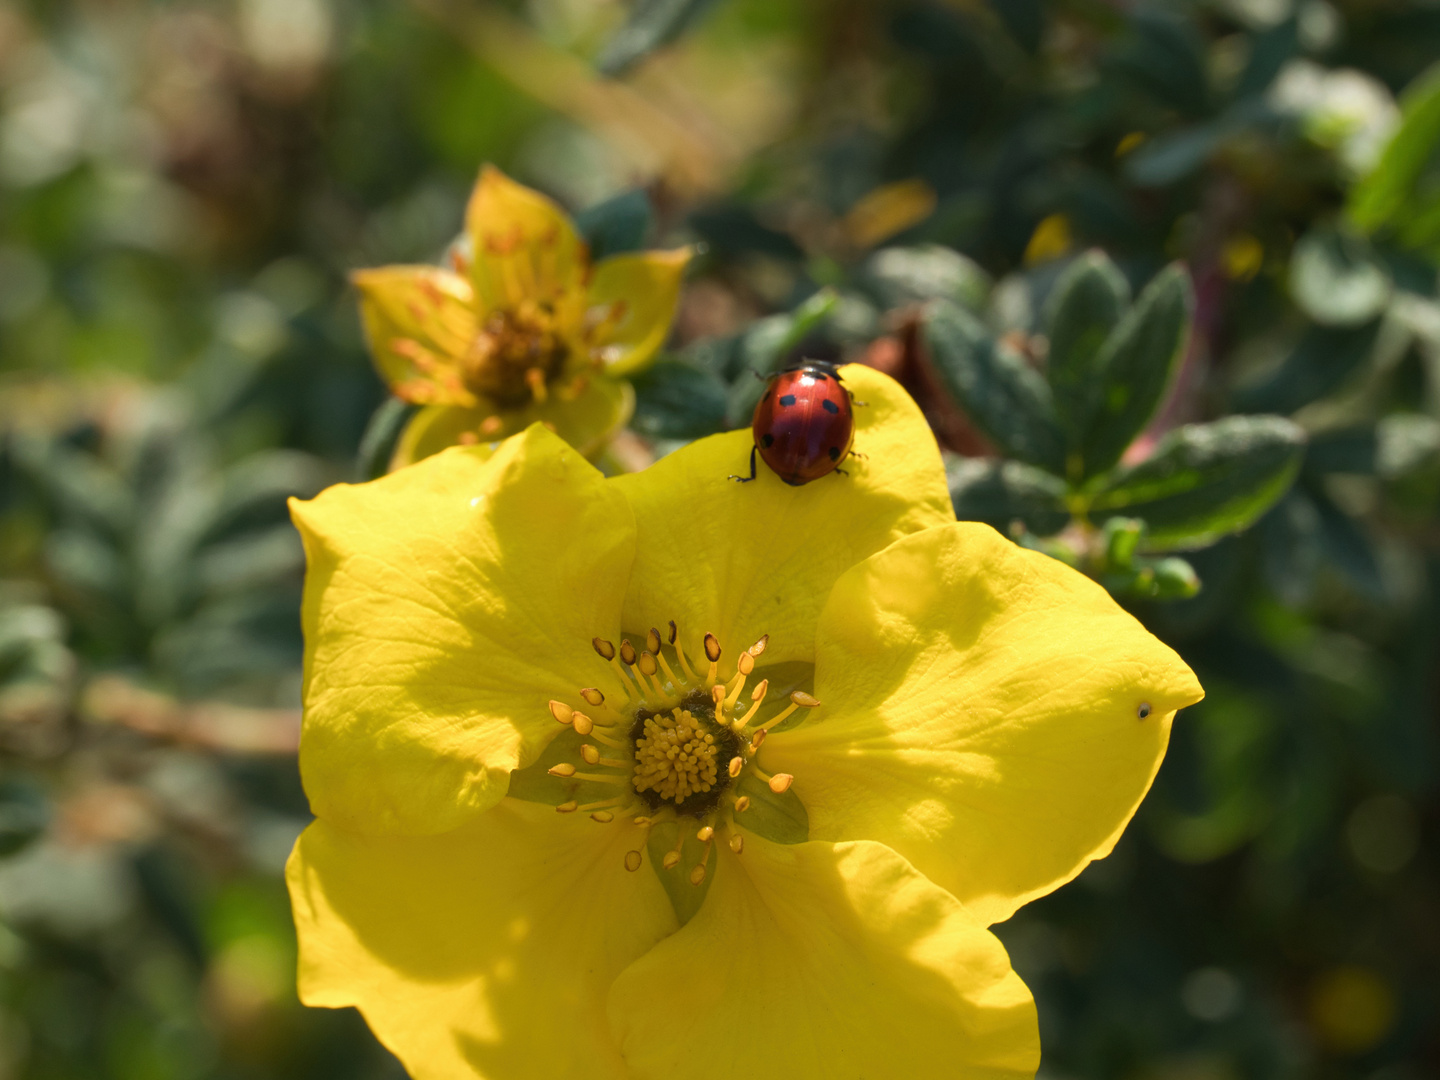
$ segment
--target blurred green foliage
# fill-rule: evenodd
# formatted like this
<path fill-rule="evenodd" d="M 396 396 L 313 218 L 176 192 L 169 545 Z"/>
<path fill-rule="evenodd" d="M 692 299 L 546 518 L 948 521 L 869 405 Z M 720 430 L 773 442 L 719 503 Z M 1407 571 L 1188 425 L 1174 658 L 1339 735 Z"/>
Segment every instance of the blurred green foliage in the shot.
<path fill-rule="evenodd" d="M 3 0 L 0 20 L 0 1078 L 402 1077 L 354 1014 L 301 1009 L 293 991 L 294 940 L 279 872 L 307 812 L 296 769 L 301 554 L 283 500 L 376 469 L 400 418 L 364 355 L 348 270 L 442 257 L 478 165 L 487 159 L 565 201 L 598 251 L 691 241 L 702 243 L 669 351 L 636 381 L 637 415 L 604 464 L 633 469 L 689 439 L 747 424 L 764 374 L 799 356 L 866 361 L 912 391 L 944 446 L 957 511 L 1073 563 L 1108 586 L 1198 670 L 1209 696 L 1181 717 L 1157 785 L 1115 854 L 998 929 L 1040 1004 L 1045 1078 L 1415 1078 L 1440 1073 L 1440 765 L 1436 747 L 1440 508 L 1440 74 L 1440 10 L 1421 0 L 650 0 L 111 2 Z"/>

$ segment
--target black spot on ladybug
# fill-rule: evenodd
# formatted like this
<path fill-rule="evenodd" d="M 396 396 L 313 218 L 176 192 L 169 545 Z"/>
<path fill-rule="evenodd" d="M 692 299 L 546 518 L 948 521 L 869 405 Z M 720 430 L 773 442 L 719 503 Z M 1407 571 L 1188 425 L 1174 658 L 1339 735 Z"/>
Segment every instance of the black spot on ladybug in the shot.
<path fill-rule="evenodd" d="M 838 414 L 839 411 L 838 406 L 833 400 L 826 399 L 821 403 L 824 410 L 832 414 Z"/>
<path fill-rule="evenodd" d="M 829 450 L 829 456 L 832 461 L 838 460 L 841 452 L 839 447 L 832 446 Z"/>
<path fill-rule="evenodd" d="M 769 448 L 774 442 L 774 435 L 767 433 L 762 436 L 762 440 L 761 440 L 763 448 Z"/>
<path fill-rule="evenodd" d="M 796 404 L 796 396 L 792 394 L 783 395 L 779 400 L 779 404 L 784 407 L 789 407 Z"/>

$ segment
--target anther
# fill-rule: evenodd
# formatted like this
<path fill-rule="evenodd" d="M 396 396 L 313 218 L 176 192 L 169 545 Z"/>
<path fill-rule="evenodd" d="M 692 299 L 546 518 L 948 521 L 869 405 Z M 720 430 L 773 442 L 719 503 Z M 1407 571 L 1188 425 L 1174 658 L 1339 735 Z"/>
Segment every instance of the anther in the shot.
<path fill-rule="evenodd" d="M 647 676 L 655 676 L 658 671 L 658 666 L 655 655 L 651 652 L 647 651 L 639 654 L 638 661 L 638 668 Z"/>
<path fill-rule="evenodd" d="M 747 651 L 741 653 L 737 663 L 737 669 L 741 675 L 748 676 L 753 672 L 755 665 L 755 659 L 753 655 Z"/>
<path fill-rule="evenodd" d="M 627 871 L 634 872 L 639 870 L 642 862 L 642 855 L 640 851 L 636 850 L 631 850 L 624 855 L 624 864 Z"/>
<path fill-rule="evenodd" d="M 616 654 L 615 646 L 609 641 L 598 637 L 592 638 L 592 645 L 596 652 L 604 659 L 608 661 L 614 658 Z"/>
<path fill-rule="evenodd" d="M 743 757 L 737 755 L 730 760 L 728 768 L 728 774 L 732 779 L 738 777 L 744 766 L 744 761 Z"/>
<path fill-rule="evenodd" d="M 769 780 L 768 785 L 771 791 L 777 794 L 781 794 L 788 790 L 793 782 L 793 775 L 781 773 L 773 776 Z"/>
<path fill-rule="evenodd" d="M 733 853 L 738 855 L 742 853 L 744 845 L 743 836 L 737 833 L 730 838 L 729 842 L 729 846 Z"/>
<path fill-rule="evenodd" d="M 670 620 L 668 624 L 669 632 L 668 642 L 672 645 L 676 644 L 678 630 L 676 622 L 674 620 Z"/>
<path fill-rule="evenodd" d="M 721 648 L 717 638 L 711 632 L 704 635 L 704 649 L 707 659 L 712 663 L 718 662 L 721 655 Z"/>
<path fill-rule="evenodd" d="M 681 854 L 679 850 L 671 850 L 663 857 L 662 862 L 663 867 L 667 870 L 673 869 L 679 862 L 681 858 Z"/>
<path fill-rule="evenodd" d="M 698 886 L 704 882 L 706 875 L 706 868 L 704 864 L 700 864 L 693 868 L 689 876 L 689 880 L 692 886 Z"/>
<path fill-rule="evenodd" d="M 622 661 L 629 666 L 633 666 L 637 660 L 637 652 L 632 644 L 626 639 L 622 639 L 620 647 L 620 656 Z"/>
<path fill-rule="evenodd" d="M 565 778 L 574 777 L 576 770 L 574 765 L 569 763 L 560 763 L 547 770 L 549 775 Z"/>
<path fill-rule="evenodd" d="M 661 639 L 658 629 L 652 627 L 649 631 L 647 636 L 646 647 L 647 651 L 652 654 L 658 654 L 661 646 Z"/>
<path fill-rule="evenodd" d="M 701 828 L 697 833 L 697 839 L 706 843 L 710 842 L 714 835 L 714 827 L 707 825 Z"/>
<path fill-rule="evenodd" d="M 768 644 L 769 635 L 765 634 L 758 640 L 747 650 L 752 657 L 759 657 L 765 650 Z"/>
<path fill-rule="evenodd" d="M 557 700 L 551 700 L 548 704 L 549 710 L 556 721 L 562 724 L 570 724 L 574 713 L 573 708 Z"/>
<path fill-rule="evenodd" d="M 797 690 L 790 693 L 790 699 L 794 704 L 807 709 L 818 707 L 821 704 L 819 700 L 811 695 L 802 691 Z"/>
<path fill-rule="evenodd" d="M 572 724 L 575 731 L 582 736 L 591 734 L 594 727 L 594 723 L 592 719 L 585 714 L 577 711 L 573 713 Z"/>
<path fill-rule="evenodd" d="M 594 745 L 584 744 L 580 749 L 580 754 L 582 758 L 587 764 L 592 765 L 598 764 L 600 760 L 600 752 Z"/>
<path fill-rule="evenodd" d="M 757 750 L 762 744 L 767 736 L 768 732 L 764 729 L 759 729 L 753 734 L 750 746 L 752 753 Z"/>
<path fill-rule="evenodd" d="M 742 795 L 736 799 L 734 806 L 735 812 L 742 812 L 747 811 L 751 804 L 751 798 L 747 795 Z"/>
<path fill-rule="evenodd" d="M 555 807 L 557 813 L 570 813 L 576 810 L 578 805 L 577 801 L 573 800 L 560 804 Z"/>
<path fill-rule="evenodd" d="M 760 682 L 751 693 L 751 700 L 758 703 L 764 699 L 768 690 L 768 678 Z"/>
<path fill-rule="evenodd" d="M 602 706 L 605 700 L 603 693 L 597 688 L 591 687 L 580 689 L 580 693 L 583 699 L 592 706 Z"/>
<path fill-rule="evenodd" d="M 608 823 L 614 821 L 614 814 L 608 811 L 597 811 L 590 815 L 591 819 L 599 823 Z"/>

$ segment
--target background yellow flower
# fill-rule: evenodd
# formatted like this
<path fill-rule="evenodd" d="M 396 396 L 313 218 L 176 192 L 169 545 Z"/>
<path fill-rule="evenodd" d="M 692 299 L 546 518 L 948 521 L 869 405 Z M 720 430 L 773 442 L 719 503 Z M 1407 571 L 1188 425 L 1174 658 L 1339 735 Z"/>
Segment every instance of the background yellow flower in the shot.
<path fill-rule="evenodd" d="M 393 266 L 355 272 L 365 332 L 378 369 L 396 396 L 421 408 L 399 439 L 392 464 L 399 467 L 458 443 L 499 440 L 536 421 L 547 425 L 586 454 L 597 453 L 631 416 L 635 397 L 624 377 L 643 369 L 663 343 L 675 314 L 689 249 L 612 255 L 594 264 L 572 221 L 551 200 L 488 166 L 482 170 L 466 211 L 464 241 L 455 250 L 454 267 Z"/>

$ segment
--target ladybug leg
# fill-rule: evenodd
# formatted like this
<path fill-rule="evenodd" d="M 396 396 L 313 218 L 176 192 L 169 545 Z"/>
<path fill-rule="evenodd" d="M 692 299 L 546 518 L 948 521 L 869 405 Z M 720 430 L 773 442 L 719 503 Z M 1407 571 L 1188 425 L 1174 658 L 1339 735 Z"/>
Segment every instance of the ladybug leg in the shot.
<path fill-rule="evenodd" d="M 756 477 L 756 448 L 752 447 L 750 458 L 750 471 L 749 476 L 743 477 L 732 473 L 728 478 L 737 482 L 743 483 L 753 481 Z"/>
<path fill-rule="evenodd" d="M 868 407 L 869 403 L 856 399 L 854 392 L 846 388 L 846 392 L 849 396 L 853 406 L 862 407 Z"/>
<path fill-rule="evenodd" d="M 836 467 L 833 472 L 839 475 L 848 477 L 850 473 L 842 468 Z"/>
<path fill-rule="evenodd" d="M 852 449 L 847 455 L 847 458 L 855 458 L 863 460 L 868 460 L 868 455 Z"/>

